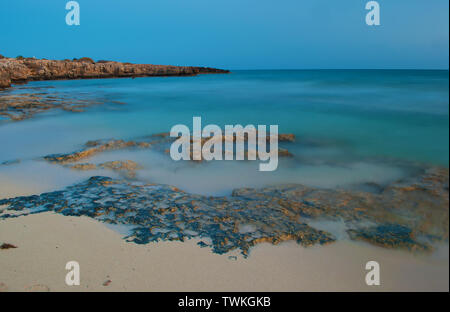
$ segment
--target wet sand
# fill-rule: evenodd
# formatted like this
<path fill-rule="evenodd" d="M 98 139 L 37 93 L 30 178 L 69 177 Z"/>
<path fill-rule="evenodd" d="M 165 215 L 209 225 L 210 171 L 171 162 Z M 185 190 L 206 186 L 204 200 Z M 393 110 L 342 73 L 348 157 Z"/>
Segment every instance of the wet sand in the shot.
<path fill-rule="evenodd" d="M 200 248 L 194 240 L 183 242 L 161 242 L 142 245 L 126 242 L 119 233 L 92 219 L 85 217 L 68 217 L 48 212 L 0 221 L 0 236 L 2 241 L 16 245 L 16 249 L 0 250 L 0 290 L 15 291 L 229 291 L 449 291 L 449 279 L 448 247 L 442 247 L 431 256 L 415 255 L 400 251 L 393 251 L 354 242 L 338 242 L 330 245 L 304 248 L 291 241 L 278 245 L 262 244 L 253 248 L 249 258 L 245 259 L 236 252 L 223 255 L 213 254 L 209 248 Z M 381 286 L 366 286 L 365 281 L 365 263 L 370 260 L 379 261 L 381 269 Z M 73 260 L 80 262 L 81 286 L 69 286 L 65 285 L 66 263 Z M 109 286 L 102 285 L 110 279 Z"/>

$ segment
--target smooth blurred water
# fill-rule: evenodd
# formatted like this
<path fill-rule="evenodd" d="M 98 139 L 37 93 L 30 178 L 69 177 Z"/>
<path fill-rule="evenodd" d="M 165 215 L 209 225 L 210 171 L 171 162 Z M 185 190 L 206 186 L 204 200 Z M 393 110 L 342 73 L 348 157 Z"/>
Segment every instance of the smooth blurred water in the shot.
<path fill-rule="evenodd" d="M 196 164 L 189 162 L 174 162 L 168 156 L 151 151 L 119 151 L 102 154 L 86 161 L 97 162 L 107 160 L 130 159 L 138 161 L 144 168 L 137 177 L 146 181 L 172 184 L 193 192 L 208 194 L 226 194 L 234 187 L 263 185 L 293 182 L 325 187 L 343 187 L 366 182 L 385 183 L 405 175 L 405 168 L 397 163 L 410 162 L 449 166 L 449 71 L 332 71 L 237 71 L 227 75 L 202 75 L 195 77 L 182 77 L 32 82 L 26 85 L 4 91 L 0 95 L 32 91 L 31 87 L 40 87 L 39 92 L 62 94 L 69 98 L 90 97 L 103 101 L 103 105 L 90 107 L 83 114 L 56 110 L 41 114 L 29 120 L 14 122 L 0 121 L 0 162 L 22 158 L 21 164 L 0 167 L 0 179 L 21 185 L 25 176 L 51 188 L 68 184 L 87 175 L 63 168 L 47 170 L 47 165 L 34 159 L 48 154 L 74 151 L 88 140 L 107 138 L 131 139 L 140 136 L 169 131 L 174 124 L 187 124 L 192 130 L 192 116 L 201 116 L 203 125 L 213 123 L 222 127 L 226 124 L 278 124 L 280 133 L 295 133 L 298 142 L 284 146 L 296 156 L 292 159 L 281 159 L 278 170 L 264 173 L 257 171 L 258 162 L 239 161 Z M 103 175 L 112 175 L 106 170 Z"/>

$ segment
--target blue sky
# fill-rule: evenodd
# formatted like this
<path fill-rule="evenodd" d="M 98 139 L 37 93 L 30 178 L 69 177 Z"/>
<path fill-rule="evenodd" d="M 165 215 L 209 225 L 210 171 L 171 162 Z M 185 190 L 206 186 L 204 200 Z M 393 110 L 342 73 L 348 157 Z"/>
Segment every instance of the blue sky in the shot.
<path fill-rule="evenodd" d="M 69 26 L 65 25 L 65 0 L 15 0 L 0 2 L 0 54 L 13 57 L 18 55 L 59 59 L 88 56 L 97 60 L 104 59 L 157 64 L 191 65 L 210 66 L 233 69 L 291 69 L 316 68 L 410 68 L 448 69 L 449 65 L 449 4 L 448 0 L 379 0 L 381 11 L 381 26 L 370 27 L 365 24 L 365 5 L 367 0 L 130 0 L 123 1 L 91 0 L 79 0 L 81 11 L 81 26 Z"/>

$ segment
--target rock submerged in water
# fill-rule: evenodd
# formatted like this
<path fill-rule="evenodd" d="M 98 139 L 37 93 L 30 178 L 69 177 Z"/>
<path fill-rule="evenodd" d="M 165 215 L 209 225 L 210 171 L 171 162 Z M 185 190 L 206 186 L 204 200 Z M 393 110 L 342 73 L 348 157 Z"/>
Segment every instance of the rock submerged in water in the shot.
<path fill-rule="evenodd" d="M 141 167 L 140 165 L 135 162 L 131 160 L 127 160 L 123 161 L 111 161 L 100 164 L 99 167 L 102 168 L 114 170 L 114 171 L 125 172 L 125 175 L 130 178 L 134 178 L 136 175 L 136 170 L 140 169 Z"/>
<path fill-rule="evenodd" d="M 13 160 L 5 161 L 0 163 L 0 166 L 9 166 L 18 164 L 22 161 L 19 159 L 15 159 Z"/>
<path fill-rule="evenodd" d="M 407 249 L 411 251 L 430 251 L 431 247 L 429 244 L 420 242 L 415 238 L 412 230 L 407 227 L 396 224 L 384 224 L 376 226 L 347 230 L 352 240 L 361 240 L 387 248 L 394 248 Z"/>
<path fill-rule="evenodd" d="M 103 152 L 115 150 L 128 149 L 132 148 L 136 149 L 147 148 L 155 148 L 166 154 L 169 153 L 168 145 L 177 139 L 169 136 L 169 133 L 159 133 L 128 141 L 118 139 L 102 140 L 93 140 L 86 142 L 80 150 L 65 154 L 53 154 L 42 157 L 46 160 L 50 162 L 62 164 L 68 164 L 77 162 Z M 279 134 L 278 137 L 279 142 L 285 142 L 289 143 L 295 141 L 295 134 Z M 73 169 L 88 170 L 95 169 L 92 164 L 78 164 L 71 166 Z M 279 147 L 278 157 L 294 157 L 287 149 Z M 244 157 L 248 158 L 249 151 L 250 152 L 258 153 L 250 148 L 247 144 L 244 147 Z M 202 142 L 202 146 L 208 140 L 203 138 Z M 225 138 L 222 138 L 222 142 L 224 142 Z M 192 152 L 191 153 L 191 159 L 193 159 Z M 247 138 L 243 139 L 246 143 Z"/>
<path fill-rule="evenodd" d="M 142 168 L 137 163 L 131 160 L 126 160 L 122 161 L 110 161 L 96 165 L 97 164 L 85 163 L 78 164 L 72 165 L 68 165 L 68 167 L 74 170 L 83 170 L 83 171 L 87 170 L 104 169 L 108 169 L 122 173 L 125 177 L 130 178 L 135 178 L 136 174 L 136 170 Z"/>
<path fill-rule="evenodd" d="M 79 163 L 81 164 L 77 164 L 68 166 L 70 168 L 74 170 L 79 170 L 83 171 L 88 170 L 93 170 L 97 169 L 97 165 L 89 163 Z"/>
<path fill-rule="evenodd" d="M 74 97 L 68 96 L 67 94 L 56 92 L 39 92 L 46 87 L 24 87 L 25 92 L 14 94 L 5 93 L 0 96 L 0 115 L 8 118 L 13 121 L 18 121 L 30 118 L 39 113 L 54 109 L 58 109 L 70 112 L 82 112 L 88 107 L 108 103 L 115 104 L 119 104 L 119 102 L 113 101 L 87 94 L 81 94 Z"/>
<path fill-rule="evenodd" d="M 262 242 L 277 243 L 288 240 L 294 240 L 305 246 L 330 243 L 337 239 L 330 233 L 316 229 L 308 224 L 312 220 L 327 220 L 344 221 L 350 239 L 363 241 L 388 248 L 401 248 L 413 251 L 432 251 L 432 243 L 448 240 L 449 217 L 448 169 L 436 167 L 414 169 L 414 176 L 380 187 L 365 188 L 361 191 L 336 189 L 320 189 L 297 184 L 282 185 L 258 189 L 248 188 L 235 189 L 230 197 L 209 197 L 185 193 L 172 186 L 117 180 L 101 177 L 94 177 L 85 182 L 59 191 L 33 196 L 0 201 L 0 205 L 9 205 L 0 218 L 16 217 L 7 212 L 13 210 L 26 214 L 50 210 L 70 215 L 86 215 L 109 223 L 130 225 L 135 228 L 129 239 L 137 243 L 145 243 L 161 240 L 182 240 L 193 237 L 211 239 L 212 243 L 198 244 L 204 247 L 211 247 L 216 253 L 224 253 L 237 248 L 246 256 L 250 247 Z M 100 140 L 88 141 L 81 150 L 67 154 L 48 155 L 43 159 L 79 170 L 90 170 L 104 168 L 118 171 L 128 178 L 133 178 L 139 165 L 131 161 L 114 161 L 101 164 L 76 163 L 97 154 L 111 150 L 151 148 L 162 151 L 174 140 L 166 132 L 129 140 Z M 240 232 L 241 225 L 250 225 L 250 232 Z M 288 142 L 295 140 L 295 136 L 280 134 Z"/>
<path fill-rule="evenodd" d="M 106 140 L 102 141 L 98 140 L 99 141 L 88 141 L 85 145 L 81 150 L 66 154 L 55 154 L 44 156 L 44 159 L 50 162 L 58 163 L 62 164 L 73 163 L 78 161 L 95 155 L 99 153 L 107 151 L 124 149 L 129 148 L 145 148 L 150 146 L 150 142 L 138 141 L 111 140 Z"/>

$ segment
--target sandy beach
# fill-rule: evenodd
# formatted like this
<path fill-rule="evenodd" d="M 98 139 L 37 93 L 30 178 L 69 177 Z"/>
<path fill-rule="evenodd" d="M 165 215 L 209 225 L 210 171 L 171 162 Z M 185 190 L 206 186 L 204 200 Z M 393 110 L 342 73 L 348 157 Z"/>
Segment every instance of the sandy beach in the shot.
<path fill-rule="evenodd" d="M 324 246 L 303 247 L 290 240 L 275 246 L 265 242 L 252 247 L 249 257 L 245 259 L 237 250 L 221 255 L 212 252 L 211 248 L 201 248 L 196 238 L 183 242 L 161 242 L 145 244 L 136 244 L 125 240 L 120 232 L 101 222 L 87 217 L 63 216 L 52 211 L 15 218 L 0 220 L 0 243 L 8 243 L 18 247 L 0 250 L 0 291 L 449 291 L 449 245 L 442 245 L 431 254 L 416 254 L 405 251 L 387 249 L 360 242 L 343 240 Z M 57 186 L 32 180 L 25 183 L 20 179 L 4 175 L 0 185 L 0 198 L 37 194 L 53 189 Z M 365 282 L 365 264 L 372 260 L 378 261 L 381 271 L 381 286 L 367 286 Z M 65 277 L 68 272 L 65 268 L 68 261 L 76 261 L 80 264 L 81 286 L 66 286 Z"/>
<path fill-rule="evenodd" d="M 207 248 L 200 248 L 194 240 L 183 242 L 162 242 L 143 245 L 126 242 L 119 233 L 88 217 L 70 217 L 49 213 L 41 213 L 0 222 L 0 240 L 16 245 L 15 249 L 0 250 L 0 283 L 2 291 L 449 291 L 448 246 L 441 248 L 431 256 L 415 255 L 399 251 L 393 251 L 353 242 L 339 242 L 326 246 L 303 248 L 292 241 L 277 246 L 262 244 L 253 248 L 250 256 L 246 259 L 237 253 L 217 255 Z M 381 286 L 367 286 L 364 281 L 366 272 L 364 266 L 369 259 L 379 261 L 381 268 Z M 69 286 L 65 285 L 66 263 L 73 260 L 80 262 L 81 286 Z"/>
<path fill-rule="evenodd" d="M 146 296 L 149 306 L 167 306 L 187 310 L 232 309 L 277 310 L 282 303 L 300 307 L 299 292 L 449 292 L 450 255 L 449 164 L 449 1 L 395 1 L 259 1 L 257 6 L 248 1 L 31 1 L 19 0 L 0 3 L 0 22 L 3 26 L 0 49 L 0 292 L 155 292 Z M 280 301 L 272 292 L 285 292 Z"/>
<path fill-rule="evenodd" d="M 280 95 L 290 90 L 288 78 L 294 83 L 310 81 L 309 73 L 299 71 L 286 76 L 283 72 L 253 73 L 243 72 L 209 78 L 204 76 L 194 80 L 151 80 L 145 78 L 132 80 L 57 82 L 54 86 L 36 82 L 9 90 L 11 96 L 3 97 L 6 106 L 23 97 L 27 108 L 37 99 L 42 104 L 56 98 L 66 110 L 62 112 L 34 112 L 43 116 L 20 121 L 5 122 L 0 133 L 1 146 L 7 146 L 0 155 L 0 244 L 10 244 L 18 248 L 0 248 L 0 291 L 436 291 L 449 291 L 448 204 L 448 168 L 442 132 L 449 126 L 442 122 L 421 140 L 423 155 L 415 151 L 416 142 L 410 142 L 394 157 L 377 155 L 392 152 L 392 146 L 404 141 L 401 135 L 387 145 L 371 146 L 371 139 L 378 140 L 378 132 L 369 127 L 368 135 L 351 144 L 346 141 L 355 138 L 353 129 L 358 126 L 363 115 L 354 116 L 356 124 L 347 124 L 347 117 L 331 119 L 326 111 L 322 114 L 323 125 L 347 125 L 339 137 L 323 137 L 322 132 L 304 134 L 305 129 L 316 129 L 305 112 L 290 109 L 298 103 L 294 100 L 277 119 L 284 123 L 284 128 L 293 130 L 279 134 L 281 156 L 278 170 L 270 174 L 259 172 L 255 162 L 174 162 L 166 152 L 172 142 L 165 130 L 177 120 L 183 120 L 184 112 L 175 118 L 165 108 L 159 111 L 145 103 L 161 101 L 155 90 L 170 98 L 174 89 L 181 89 L 180 98 L 197 99 L 198 94 L 204 94 L 204 83 L 220 92 L 225 85 L 230 95 L 241 80 L 254 83 L 262 90 L 281 82 L 286 89 L 275 91 Z M 66 263 L 76 261 L 80 264 L 81 282 L 79 286 L 66 286 Z M 381 286 L 368 286 L 365 281 L 368 261 L 379 262 Z M 89 108 L 77 114 L 64 105 L 75 102 L 66 96 L 74 89 L 78 103 Z M 412 125 L 420 125 L 414 130 L 419 136 L 424 130 L 418 114 L 402 128 L 410 136 Z M 325 72 L 317 82 L 340 78 L 333 72 Z M 404 116 L 400 109 L 398 120 L 391 120 L 391 128 L 396 129 Z M 242 110 L 239 96 L 233 111 L 238 116 Z M 90 103 L 98 101 L 105 107 L 90 108 Z M 438 138 L 426 149 L 427 137 Z M 137 90 L 138 97 L 126 95 L 130 89 Z M 356 81 L 359 77 L 351 71 L 349 81 Z M 290 115 L 303 117 L 303 123 L 292 119 Z M 186 105 L 195 110 L 197 105 L 194 100 Z M 211 113 L 222 116 L 230 112 L 220 111 Z M 382 78 L 392 79 L 391 74 L 383 73 Z M 264 100 L 258 90 L 253 96 Z M 218 100 L 207 97 L 205 103 Z M 173 104 L 185 106 L 184 100 Z M 313 92 L 322 94 L 322 87 Z M 442 73 L 432 73 L 439 79 Z M 409 92 L 404 101 L 409 104 Z M 352 90 L 345 97 L 352 98 Z M 224 101 L 219 107 L 228 107 Z"/>

